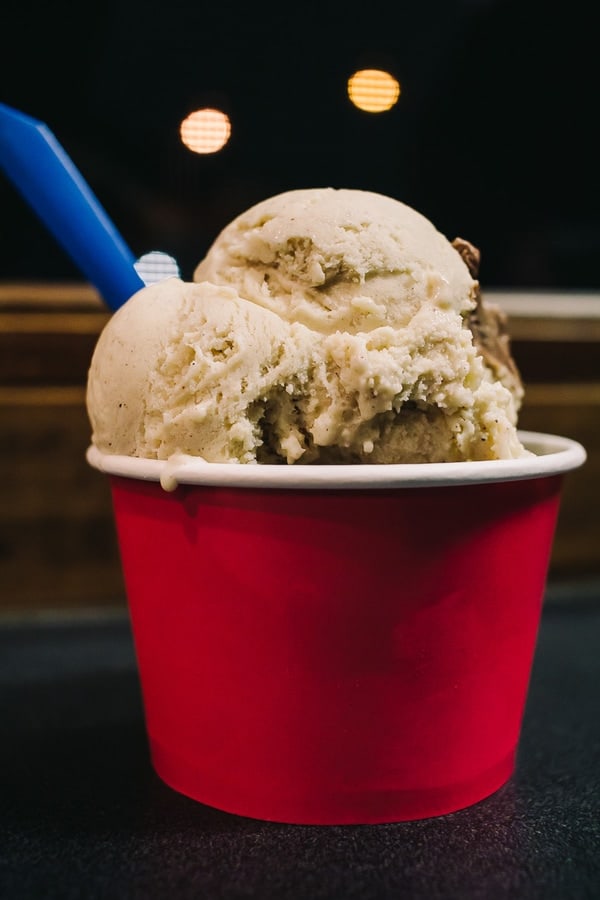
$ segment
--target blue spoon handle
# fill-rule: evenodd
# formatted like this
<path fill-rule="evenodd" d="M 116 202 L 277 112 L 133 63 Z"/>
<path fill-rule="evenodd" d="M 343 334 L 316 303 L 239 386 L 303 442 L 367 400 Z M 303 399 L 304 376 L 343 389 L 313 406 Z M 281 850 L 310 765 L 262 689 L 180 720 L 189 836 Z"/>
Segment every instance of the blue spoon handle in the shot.
<path fill-rule="evenodd" d="M 87 280 L 94 285 L 112 310 L 116 309 L 145 284 L 134 268 L 134 257 L 86 182 L 65 151 L 45 124 L 5 105 L 0 103 L 0 165 L 18 190 L 73 260 Z"/>

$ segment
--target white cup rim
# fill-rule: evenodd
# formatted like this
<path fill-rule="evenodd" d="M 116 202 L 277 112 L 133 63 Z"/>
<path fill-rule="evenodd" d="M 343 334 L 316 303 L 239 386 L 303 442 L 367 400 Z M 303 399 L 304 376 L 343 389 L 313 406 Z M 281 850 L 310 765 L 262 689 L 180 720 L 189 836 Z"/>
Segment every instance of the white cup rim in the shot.
<path fill-rule="evenodd" d="M 242 488 L 277 489 L 281 490 L 314 489 L 326 490 L 416 488 L 488 483 L 538 478 L 566 473 L 583 465 L 587 457 L 584 447 L 573 439 L 556 435 L 519 430 L 520 441 L 532 454 L 515 459 L 413 464 L 303 465 L 274 465 L 227 463 L 210 463 L 196 457 L 178 455 L 167 460 L 154 460 L 104 453 L 92 444 L 87 448 L 86 459 L 92 467 L 107 475 L 160 483 L 165 490 L 172 492 L 179 484 Z"/>

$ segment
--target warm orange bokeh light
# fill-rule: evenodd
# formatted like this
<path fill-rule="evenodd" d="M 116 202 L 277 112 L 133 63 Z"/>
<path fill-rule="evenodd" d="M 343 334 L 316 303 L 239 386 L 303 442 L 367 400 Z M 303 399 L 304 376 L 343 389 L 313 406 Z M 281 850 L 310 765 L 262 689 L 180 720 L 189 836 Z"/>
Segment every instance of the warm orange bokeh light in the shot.
<path fill-rule="evenodd" d="M 355 72 L 348 81 L 348 95 L 353 104 L 359 109 L 370 112 L 382 112 L 391 109 L 396 103 L 400 95 L 400 85 L 396 78 L 387 72 L 375 69 L 366 69 Z"/>
<path fill-rule="evenodd" d="M 181 139 L 185 146 L 193 152 L 201 154 L 215 153 L 223 148 L 229 139 L 231 132 L 231 124 L 228 116 L 220 110 L 208 108 L 204 108 L 196 111 L 187 116 L 180 126 L 180 133 Z"/>

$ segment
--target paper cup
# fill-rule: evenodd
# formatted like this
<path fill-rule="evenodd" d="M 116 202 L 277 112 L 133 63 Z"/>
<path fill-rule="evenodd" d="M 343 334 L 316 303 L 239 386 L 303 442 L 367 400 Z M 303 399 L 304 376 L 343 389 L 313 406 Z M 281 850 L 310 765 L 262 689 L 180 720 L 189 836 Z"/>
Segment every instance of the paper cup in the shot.
<path fill-rule="evenodd" d="M 518 460 L 387 466 L 275 466 L 211 464 L 185 458 L 168 463 L 105 455 L 90 447 L 87 460 L 110 477 L 116 523 L 138 663 L 151 756 L 156 772 L 172 788 L 207 805 L 244 816 L 297 824 L 350 824 L 396 822 L 445 814 L 478 802 L 498 789 L 513 773 L 564 474 L 585 462 L 585 451 L 578 443 L 562 437 L 522 432 L 521 439 L 534 454 Z"/>

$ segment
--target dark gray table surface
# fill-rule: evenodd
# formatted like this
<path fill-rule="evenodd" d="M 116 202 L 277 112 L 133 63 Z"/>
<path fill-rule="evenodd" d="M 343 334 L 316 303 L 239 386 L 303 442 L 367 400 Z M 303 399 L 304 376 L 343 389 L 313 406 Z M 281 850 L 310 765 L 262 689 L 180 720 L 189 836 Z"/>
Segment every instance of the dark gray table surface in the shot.
<path fill-rule="evenodd" d="M 0 624 L 0 897 L 21 900 L 29 898 L 149 898 L 311 898 L 414 898 L 418 900 L 493 900 L 497 898 L 569 900 L 600 898 L 600 588 L 580 594 L 562 589 L 548 595 L 541 628 L 515 777 L 494 796 L 467 810 L 436 819 L 391 825 L 328 827 L 279 825 L 240 818 L 203 806 L 173 792 L 156 777 L 149 763 L 138 683 L 128 621 L 125 615 L 9 621 Z"/>

